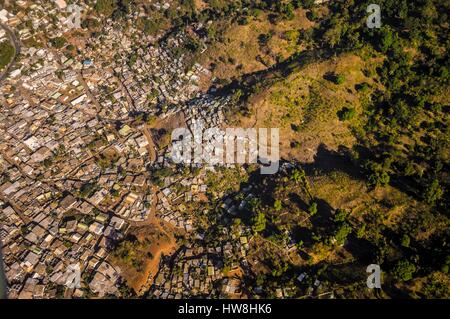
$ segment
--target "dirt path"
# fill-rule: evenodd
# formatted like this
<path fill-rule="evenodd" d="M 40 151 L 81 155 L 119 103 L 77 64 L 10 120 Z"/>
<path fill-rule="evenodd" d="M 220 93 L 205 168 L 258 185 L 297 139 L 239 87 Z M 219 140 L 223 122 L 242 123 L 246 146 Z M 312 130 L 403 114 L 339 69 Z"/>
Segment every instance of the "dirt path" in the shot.
<path fill-rule="evenodd" d="M 148 124 L 146 123 L 145 122 L 143 131 L 142 132 L 146 137 L 149 144 L 148 147 L 149 154 L 151 163 L 154 163 L 157 159 L 157 154 L 156 149 L 157 149 L 152 136 L 149 130 Z"/>
<path fill-rule="evenodd" d="M 114 77 L 117 81 L 120 87 L 122 92 L 125 96 L 127 100 L 128 104 L 128 111 L 132 110 L 136 110 L 136 108 L 134 102 L 134 101 L 130 95 L 128 90 L 119 77 L 114 76 Z"/>
<path fill-rule="evenodd" d="M 137 291 L 139 291 L 138 295 L 143 295 L 150 287 L 154 283 L 155 276 L 158 272 L 161 258 L 164 255 L 169 255 L 173 254 L 176 250 L 178 246 L 173 235 L 168 235 L 170 239 L 169 238 L 169 242 L 162 245 L 159 245 L 156 251 L 153 255 L 154 256 L 146 265 L 145 270 L 145 274 L 144 279 L 140 282 L 138 282 L 139 286 Z"/>
<path fill-rule="evenodd" d="M 156 213 L 158 201 L 157 195 L 159 191 L 159 187 L 153 186 L 152 189 L 152 203 L 149 216 L 145 221 L 135 221 L 127 220 L 131 227 L 139 228 L 140 227 L 153 227 L 164 240 L 157 240 L 153 241 L 149 248 L 153 258 L 146 260 L 142 274 L 142 276 L 138 276 L 132 272 L 126 273 L 124 274 L 129 286 L 139 295 L 143 295 L 150 287 L 153 283 L 155 276 L 158 272 L 161 258 L 164 255 L 171 255 L 179 248 L 174 235 L 176 232 L 172 225 L 156 217 Z"/>

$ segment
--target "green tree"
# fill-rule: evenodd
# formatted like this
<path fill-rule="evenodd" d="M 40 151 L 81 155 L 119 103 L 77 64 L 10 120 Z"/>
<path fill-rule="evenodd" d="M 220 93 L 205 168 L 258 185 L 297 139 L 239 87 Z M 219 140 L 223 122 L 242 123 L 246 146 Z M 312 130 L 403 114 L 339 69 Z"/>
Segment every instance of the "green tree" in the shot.
<path fill-rule="evenodd" d="M 431 205 L 434 205 L 437 201 L 441 199 L 443 195 L 443 191 L 439 184 L 439 181 L 435 178 L 428 186 L 424 194 L 424 198 L 427 203 Z"/>
<path fill-rule="evenodd" d="M 150 35 L 155 35 L 160 30 L 161 26 L 161 22 L 158 20 L 149 19 L 145 19 L 144 21 L 144 25 L 143 30 L 145 34 Z"/>
<path fill-rule="evenodd" d="M 252 230 L 256 233 L 258 233 L 264 231 L 266 227 L 266 218 L 264 213 L 260 212 L 253 216 L 252 221 Z"/>
<path fill-rule="evenodd" d="M 285 273 L 288 268 L 288 264 L 282 260 L 278 258 L 274 258 L 272 261 L 272 270 L 271 272 L 273 277 L 279 277 Z"/>
<path fill-rule="evenodd" d="M 408 281 L 412 279 L 413 275 L 416 271 L 416 266 L 409 261 L 407 260 L 401 260 L 397 262 L 392 271 L 392 275 L 397 279 L 403 281 Z"/>
<path fill-rule="evenodd" d="M 94 8 L 100 14 L 102 14 L 106 16 L 110 16 L 117 8 L 117 0 L 97 0 L 97 1 Z"/>
<path fill-rule="evenodd" d="M 344 107 L 338 112 L 338 116 L 341 121 L 344 121 L 353 119 L 356 114 L 355 108 Z"/>
<path fill-rule="evenodd" d="M 275 200 L 274 204 L 274 208 L 276 211 L 280 211 L 282 208 L 282 204 L 281 200 Z"/>
<path fill-rule="evenodd" d="M 304 189 L 310 198 L 312 200 L 311 189 L 308 179 L 306 178 L 306 174 L 304 170 L 300 168 L 295 168 L 292 172 L 292 174 L 290 178 L 293 181 L 297 184 L 303 184 L 301 185 L 305 188 Z"/>
<path fill-rule="evenodd" d="M 381 30 L 380 35 L 379 49 L 383 52 L 387 52 L 392 45 L 394 41 L 394 36 L 392 32 L 389 28 L 382 28 L 382 32 Z"/>
<path fill-rule="evenodd" d="M 361 239 L 362 238 L 365 236 L 366 232 L 366 226 L 364 223 L 357 231 L 357 238 Z"/>
<path fill-rule="evenodd" d="M 450 289 L 447 278 L 441 274 L 435 273 L 428 277 L 423 289 L 424 294 L 427 299 L 450 299 Z"/>
<path fill-rule="evenodd" d="M 405 233 L 402 237 L 401 241 L 401 245 L 405 247 L 409 247 L 410 245 L 410 237 L 406 234 Z"/>
<path fill-rule="evenodd" d="M 346 239 L 347 239 L 347 236 L 351 233 L 352 229 L 350 225 L 346 223 L 343 223 L 341 227 L 337 230 L 334 236 L 336 240 L 336 242 L 340 245 L 344 244 Z"/>
<path fill-rule="evenodd" d="M 341 209 L 337 209 L 334 216 L 334 221 L 337 222 L 344 222 L 346 219 L 349 213 L 347 210 Z"/>
<path fill-rule="evenodd" d="M 314 202 L 309 206 L 308 211 L 310 215 L 310 216 L 314 216 L 317 212 L 318 211 L 317 207 L 317 203 L 315 202 Z"/>
<path fill-rule="evenodd" d="M 342 75 L 336 75 L 334 82 L 337 84 L 343 84 L 345 81 L 345 77 Z"/>
<path fill-rule="evenodd" d="M 15 49 L 14 48 L 8 41 L 5 41 L 0 43 L 0 70 L 2 69 L 10 63 L 15 53 Z"/>
<path fill-rule="evenodd" d="M 306 177 L 304 170 L 300 169 L 294 169 L 290 178 L 290 179 L 296 183 L 299 183 L 305 179 Z"/>
<path fill-rule="evenodd" d="M 58 49 L 63 48 L 67 41 L 64 37 L 55 37 L 50 40 L 51 45 Z"/>
<path fill-rule="evenodd" d="M 373 161 L 368 161 L 365 166 L 368 170 L 370 173 L 368 177 L 368 185 L 371 187 L 375 187 L 384 186 L 388 184 L 389 184 L 390 178 L 390 177 L 385 167 L 378 163 Z"/>

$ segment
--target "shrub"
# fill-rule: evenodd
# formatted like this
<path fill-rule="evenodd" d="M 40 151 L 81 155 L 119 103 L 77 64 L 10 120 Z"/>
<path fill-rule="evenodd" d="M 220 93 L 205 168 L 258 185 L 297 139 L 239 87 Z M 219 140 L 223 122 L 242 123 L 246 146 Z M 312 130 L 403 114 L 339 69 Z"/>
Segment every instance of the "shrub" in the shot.
<path fill-rule="evenodd" d="M 144 22 L 144 25 L 143 30 L 146 35 L 153 35 L 157 34 L 158 30 L 160 29 L 161 25 L 162 24 L 157 21 L 151 20 L 150 19 L 146 19 Z"/>
<path fill-rule="evenodd" d="M 434 299 L 438 298 L 447 299 L 450 297 L 450 289 L 448 285 L 448 283 L 445 277 L 440 275 L 436 273 L 434 273 L 429 277 L 424 285 L 424 289 L 423 290 L 424 294 L 427 299 Z"/>
<path fill-rule="evenodd" d="M 343 209 L 337 209 L 334 216 L 334 221 L 337 222 L 344 222 L 346 219 L 349 213 L 349 212 Z"/>
<path fill-rule="evenodd" d="M 1 69 L 8 65 L 12 59 L 14 55 L 15 51 L 14 47 L 8 42 L 6 41 L 1 43 L 0 44 L 0 69 Z"/>
<path fill-rule="evenodd" d="M 276 211 L 280 211 L 282 208 L 282 204 L 281 200 L 275 200 L 274 204 L 274 208 Z"/>
<path fill-rule="evenodd" d="M 405 247 L 409 247 L 410 243 L 410 237 L 408 235 L 404 234 L 402 237 L 401 241 L 401 245 Z"/>
<path fill-rule="evenodd" d="M 345 82 L 345 77 L 342 75 L 338 75 L 335 77 L 335 81 L 333 81 L 337 84 L 341 84 Z"/>
<path fill-rule="evenodd" d="M 308 211 L 310 215 L 310 216 L 314 216 L 317 212 L 318 211 L 317 207 L 317 203 L 314 202 L 309 206 Z"/>
<path fill-rule="evenodd" d="M 407 260 L 400 260 L 395 266 L 392 271 L 392 275 L 397 279 L 403 281 L 408 281 L 412 279 L 413 275 L 416 271 L 416 266 Z"/>
<path fill-rule="evenodd" d="M 356 114 L 355 108 L 344 107 L 337 114 L 340 120 L 343 121 L 349 120 L 353 119 Z"/>
<path fill-rule="evenodd" d="M 97 12 L 106 16 L 110 16 L 115 10 L 117 7 L 117 5 L 116 0 L 97 0 L 97 1 L 94 8 Z"/>
<path fill-rule="evenodd" d="M 308 20 L 313 21 L 315 21 L 318 17 L 316 12 L 311 10 L 307 12 L 306 15 L 308 19 Z"/>
<path fill-rule="evenodd" d="M 67 42 L 67 40 L 63 37 L 55 37 L 50 40 L 51 45 L 56 48 L 59 49 L 63 47 Z"/>
<path fill-rule="evenodd" d="M 427 203 L 431 205 L 434 205 L 436 201 L 437 201 L 442 198 L 443 194 L 443 191 L 439 184 L 439 181 L 436 179 L 434 179 L 427 188 L 424 195 L 424 198 Z"/>
<path fill-rule="evenodd" d="M 346 223 L 345 223 L 336 231 L 335 236 L 335 238 L 338 244 L 343 245 L 347 237 L 351 232 L 352 230 L 351 226 Z"/>
<path fill-rule="evenodd" d="M 260 232 L 264 231 L 266 227 L 266 219 L 264 213 L 260 213 L 262 212 L 258 213 L 252 218 L 252 227 L 253 231 L 257 233 Z"/>

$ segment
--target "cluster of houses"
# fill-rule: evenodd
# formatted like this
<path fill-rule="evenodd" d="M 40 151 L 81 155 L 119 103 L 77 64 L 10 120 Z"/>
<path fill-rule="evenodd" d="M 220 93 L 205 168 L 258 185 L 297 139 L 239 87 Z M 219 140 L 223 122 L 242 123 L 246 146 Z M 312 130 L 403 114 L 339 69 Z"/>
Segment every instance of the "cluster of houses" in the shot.
<path fill-rule="evenodd" d="M 1 219 L 2 223 L 1 238 L 3 246 L 3 254 L 6 276 L 8 280 L 9 294 L 10 298 L 51 298 L 58 295 L 58 287 L 67 285 L 71 283 L 68 277 L 72 274 L 70 267 L 76 265 L 80 272 L 87 273 L 92 273 L 94 277 L 104 273 L 104 268 L 108 270 L 104 286 L 115 286 L 119 279 L 118 272 L 106 260 L 112 241 L 119 239 L 124 233 L 128 226 L 124 219 L 97 212 L 85 214 L 80 211 L 86 208 L 84 204 L 77 208 L 77 200 L 71 195 L 59 198 L 44 208 L 36 208 L 31 211 L 22 212 L 20 207 L 2 201 Z M 65 297 L 83 297 L 86 293 L 88 283 L 91 291 L 100 295 L 104 295 L 108 292 L 100 289 L 91 281 L 87 283 L 79 283 L 63 293 Z M 40 195 L 38 204 L 44 204 L 47 200 Z M 58 218 L 58 214 L 63 214 L 64 218 Z M 51 192 L 47 199 L 52 197 Z M 86 210 L 92 210 L 91 206 Z"/>
<path fill-rule="evenodd" d="M 133 34 L 137 34 L 132 25 L 123 30 L 112 23 L 106 26 L 100 37 L 91 37 L 87 42 L 82 58 L 66 55 L 50 46 L 22 45 L 20 59 L 0 88 L 1 111 L 0 116 L 0 233 L 10 298 L 85 297 L 93 293 L 102 296 L 118 293 L 121 270 L 111 264 L 108 257 L 114 243 L 125 236 L 131 223 L 146 221 L 151 213 L 152 201 L 157 200 L 156 217 L 190 234 L 194 229 L 194 222 L 182 202 L 205 200 L 206 187 L 201 178 L 182 179 L 180 185 L 186 188 L 186 193 L 168 185 L 157 191 L 152 187 L 147 167 L 152 165 L 149 158 L 151 147 L 143 125 L 134 125 L 130 112 L 139 111 L 167 116 L 175 112 L 194 111 L 196 104 L 207 110 L 211 104 L 217 109 L 219 104 L 210 97 L 199 98 L 198 82 L 201 76 L 209 76 L 209 71 L 197 64 L 187 67 L 184 54 L 177 55 L 177 47 L 183 46 L 186 36 L 182 33 L 174 35 L 165 45 L 133 45 Z M 41 31 L 52 37 L 61 36 L 69 29 L 63 20 L 67 15 L 62 13 L 68 4 L 62 0 L 53 3 L 44 1 L 17 1 L 16 5 L 27 10 L 20 10 L 16 16 L 2 10 L 0 14 L 2 21 L 17 30 L 23 43 Z M 82 279 L 80 284 L 68 285 L 74 264 L 80 269 Z M 202 110 L 204 117 L 219 123 L 212 108 L 209 115 Z M 198 101 L 194 105 L 185 105 L 194 98 Z M 48 15 L 56 15 L 58 19 L 51 19 Z M 156 40 L 148 36 L 149 43 Z M 32 21 L 31 25 L 20 22 Z"/>
<path fill-rule="evenodd" d="M 152 216 L 169 224 L 191 242 L 173 257 L 161 260 L 159 272 L 149 293 L 152 298 L 177 298 L 193 296 L 233 296 L 241 292 L 240 276 L 228 276 L 229 269 L 248 270 L 247 257 L 251 230 L 242 226 L 237 234 L 224 228 L 213 244 L 197 232 L 196 214 L 208 214 L 208 210 L 198 211 L 203 202 L 209 202 L 206 170 L 215 170 L 209 165 L 190 165 L 199 169 L 184 175 L 171 158 L 172 145 L 156 150 L 146 123 L 137 122 L 134 115 L 139 112 L 163 118 L 183 113 L 187 129 L 195 130 L 201 121 L 203 128 L 222 128 L 225 118 L 223 110 L 232 100 L 201 93 L 200 82 L 211 75 L 207 69 L 196 63 L 191 64 L 183 49 L 190 36 L 182 30 L 165 38 L 145 35 L 132 24 L 109 21 L 98 34 L 85 40 L 81 56 L 70 55 L 48 45 L 34 45 L 30 37 L 44 33 L 51 38 L 65 35 L 70 29 L 66 22 L 66 0 L 30 1 L 19 0 L 14 3 L 20 10 L 14 15 L 5 10 L 0 10 L 0 21 L 17 30 L 22 44 L 19 60 L 0 87 L 0 237 L 10 298 L 82 298 L 92 296 L 120 295 L 121 271 L 109 258 L 114 245 L 128 234 L 130 226 L 144 224 Z M 242 202 L 226 201 L 223 207 L 226 213 L 231 215 L 252 197 L 248 191 Z M 153 183 L 152 172 L 163 168 L 171 172 L 158 187 Z M 156 8 L 165 11 L 171 6 L 165 2 L 158 2 Z M 141 12 L 132 12 L 129 19 L 137 18 Z M 85 4 L 79 3 L 84 11 L 90 8 Z M 151 160 L 150 153 L 156 153 L 156 161 Z"/>
<path fill-rule="evenodd" d="M 13 15 L 12 10 L 9 11 L 5 9 L 0 10 L 0 22 L 4 23 L 16 28 L 17 26 L 21 40 L 25 41 L 30 39 L 36 31 L 44 32 L 51 37 L 59 36 L 71 30 L 72 26 L 68 21 L 73 11 L 68 10 L 69 4 L 70 2 L 63 0 L 53 0 L 49 1 L 43 0 L 36 0 L 32 1 L 26 0 L 18 0 L 13 2 L 17 13 Z M 80 1 L 76 3 L 81 12 L 93 9 L 84 2 Z"/>
<path fill-rule="evenodd" d="M 248 237 L 242 236 L 239 238 L 234 238 L 234 240 L 224 241 L 216 246 L 212 246 L 203 240 L 198 240 L 199 244 L 188 245 L 176 255 L 173 261 L 173 267 L 170 267 L 169 263 L 162 261 L 160 269 L 158 274 L 154 281 L 149 293 L 150 298 L 172 299 L 221 296 L 232 297 L 240 293 L 241 283 L 241 279 L 234 271 L 240 268 L 240 263 L 245 262 L 245 257 L 248 250 Z"/>
<path fill-rule="evenodd" d="M 125 29 L 112 24 L 105 27 L 98 38 L 90 38 L 87 42 L 83 53 L 86 58 L 83 73 L 92 77 L 95 81 L 96 88 L 93 93 L 101 100 L 100 94 L 106 90 L 109 94 L 103 97 L 109 100 L 106 105 L 115 107 L 117 110 L 109 109 L 109 116 L 116 114 L 124 115 L 126 111 L 145 112 L 149 114 L 157 114 L 162 117 L 167 116 L 179 110 L 173 105 L 185 102 L 200 95 L 198 83 L 202 77 L 210 77 L 210 71 L 196 63 L 192 66 L 188 65 L 185 52 L 178 53 L 177 48 L 182 47 L 187 40 L 187 35 L 182 32 L 175 34 L 163 43 L 157 43 L 158 37 L 146 35 L 131 25 Z M 98 66 L 97 70 L 92 69 L 91 66 Z"/>
<path fill-rule="evenodd" d="M 156 216 L 162 219 L 176 227 L 184 230 L 187 232 L 195 231 L 188 207 L 191 202 L 204 202 L 209 200 L 206 195 L 207 187 L 204 181 L 205 177 L 205 170 L 196 176 L 187 178 L 186 177 L 171 181 L 169 176 L 168 186 L 162 189 L 158 196 L 158 203 Z"/>

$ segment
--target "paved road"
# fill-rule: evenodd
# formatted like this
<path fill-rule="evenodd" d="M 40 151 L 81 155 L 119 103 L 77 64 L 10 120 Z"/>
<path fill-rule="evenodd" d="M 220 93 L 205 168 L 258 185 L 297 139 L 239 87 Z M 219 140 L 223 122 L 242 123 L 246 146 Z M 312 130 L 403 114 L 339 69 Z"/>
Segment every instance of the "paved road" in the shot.
<path fill-rule="evenodd" d="M 0 73 L 0 82 L 7 76 L 15 61 L 20 52 L 21 46 L 19 41 L 16 36 L 14 31 L 8 26 L 2 23 L 0 23 L 0 28 L 4 29 L 8 38 L 9 38 L 15 49 L 15 54 L 13 58 L 9 64 L 2 73 L 1 71 Z"/>

